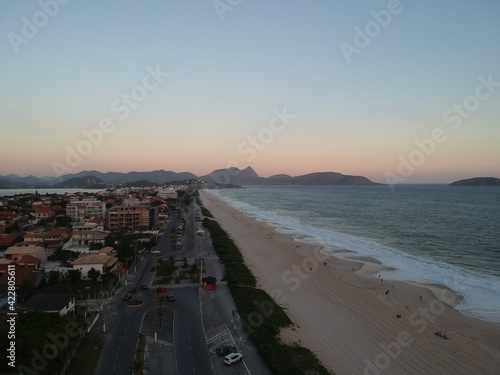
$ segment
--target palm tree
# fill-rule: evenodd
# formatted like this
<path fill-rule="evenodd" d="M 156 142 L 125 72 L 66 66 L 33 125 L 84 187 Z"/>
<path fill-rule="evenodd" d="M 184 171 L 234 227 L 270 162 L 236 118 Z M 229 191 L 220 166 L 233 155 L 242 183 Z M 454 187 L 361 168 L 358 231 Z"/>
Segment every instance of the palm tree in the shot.
<path fill-rule="evenodd" d="M 130 293 L 131 293 L 133 298 L 135 299 L 136 294 L 138 290 L 137 287 L 133 287 L 130 289 Z"/>
<path fill-rule="evenodd" d="M 198 267 L 196 263 L 197 262 L 193 262 L 190 269 L 189 273 L 191 277 L 193 277 L 198 274 Z"/>
<path fill-rule="evenodd" d="M 185 271 L 189 268 L 188 261 L 187 263 L 187 259 L 185 256 L 182 261 L 181 268 Z"/>

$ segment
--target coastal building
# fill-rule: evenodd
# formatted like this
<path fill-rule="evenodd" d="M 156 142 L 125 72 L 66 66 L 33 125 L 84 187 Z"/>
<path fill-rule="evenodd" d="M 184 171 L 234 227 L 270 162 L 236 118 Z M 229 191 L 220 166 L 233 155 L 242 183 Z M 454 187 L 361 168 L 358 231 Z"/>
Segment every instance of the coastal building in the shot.
<path fill-rule="evenodd" d="M 42 262 L 47 262 L 47 256 L 46 252 L 44 248 L 40 246 L 32 245 L 21 243 L 15 245 L 8 248 L 4 253 L 4 257 L 15 262 L 19 262 L 23 256 L 28 255 L 38 259 Z"/>
<path fill-rule="evenodd" d="M 40 220 L 43 219 L 47 219 L 51 218 L 55 216 L 55 212 L 53 208 L 52 207 L 48 207 L 42 206 L 40 207 L 36 207 L 35 210 L 35 217 Z"/>
<path fill-rule="evenodd" d="M 71 238 L 72 230 L 71 228 L 58 228 L 50 231 L 44 234 L 43 239 L 43 244 L 46 249 L 54 249 L 61 246 L 61 247 Z"/>
<path fill-rule="evenodd" d="M 103 244 L 107 233 L 101 230 L 100 229 L 98 223 L 88 222 L 75 222 L 72 228 L 72 239 L 71 241 L 73 246 L 88 246 L 93 243 L 98 243 Z"/>
<path fill-rule="evenodd" d="M 167 188 L 159 189 L 158 192 L 158 197 L 165 199 L 177 199 L 178 195 L 177 191 L 173 188 L 169 187 Z"/>
<path fill-rule="evenodd" d="M 142 230 L 150 228 L 150 208 L 145 206 L 118 205 L 110 208 L 107 213 L 107 221 L 108 229 L 113 230 L 128 230 L 133 231 L 138 230 Z M 158 209 L 152 211 L 154 217 L 154 211 L 156 211 L 156 220 L 158 220 Z"/>
<path fill-rule="evenodd" d="M 43 245 L 44 240 L 45 230 L 42 228 L 36 228 L 38 229 L 31 230 L 25 233 L 24 236 L 24 242 L 28 244 L 36 245 L 40 246 Z"/>
<path fill-rule="evenodd" d="M 66 205 L 66 215 L 70 217 L 74 220 L 81 220 L 86 217 L 91 218 L 104 218 L 106 213 L 106 203 L 95 198 L 86 198 L 88 199 L 76 200 L 71 200 L 69 204 Z"/>
<path fill-rule="evenodd" d="M 17 243 L 19 243 L 23 241 L 23 237 L 20 236 L 16 234 L 0 234 L 0 251 L 4 251 L 8 249 L 9 247 L 13 246 Z"/>
<path fill-rule="evenodd" d="M 112 255 L 109 255 L 104 252 L 101 252 L 97 254 L 85 254 L 81 256 L 71 263 L 74 270 L 81 270 L 81 276 L 83 280 L 89 278 L 88 273 L 92 268 L 97 271 L 98 271 L 101 276 L 106 273 L 110 272 L 117 266 L 118 259 Z"/>

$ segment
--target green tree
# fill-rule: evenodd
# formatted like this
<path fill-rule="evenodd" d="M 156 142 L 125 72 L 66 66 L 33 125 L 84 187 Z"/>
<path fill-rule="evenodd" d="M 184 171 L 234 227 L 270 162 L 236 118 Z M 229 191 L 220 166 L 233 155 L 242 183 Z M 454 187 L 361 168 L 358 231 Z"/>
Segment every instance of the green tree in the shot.
<path fill-rule="evenodd" d="M 130 289 L 130 293 L 131 293 L 133 298 L 135 299 L 136 294 L 138 291 L 137 287 L 133 287 Z"/>
<path fill-rule="evenodd" d="M 95 269 L 93 267 L 88 271 L 87 276 L 93 281 L 91 282 L 96 283 L 100 275 L 100 271 Z"/>
<path fill-rule="evenodd" d="M 194 277 L 195 276 L 198 274 L 198 267 L 196 263 L 197 262 L 193 262 L 191 265 L 191 267 L 189 271 L 190 276 Z"/>
<path fill-rule="evenodd" d="M 182 260 L 181 266 L 180 266 L 185 273 L 189 267 L 189 265 L 187 261 L 187 259 L 185 256 Z"/>
<path fill-rule="evenodd" d="M 67 216 L 63 214 L 63 215 L 58 214 L 56 217 L 56 227 L 71 227 L 73 222 L 72 218 Z M 58 212 L 55 213 L 59 213 L 59 210 Z"/>
<path fill-rule="evenodd" d="M 59 271 L 50 271 L 48 275 L 48 284 L 51 285 L 57 284 L 59 283 L 61 279 L 61 275 Z"/>
<path fill-rule="evenodd" d="M 68 277 L 72 284 L 75 285 L 81 282 L 81 271 L 77 269 L 75 271 L 75 269 L 73 270 L 69 270 L 68 273 Z"/>

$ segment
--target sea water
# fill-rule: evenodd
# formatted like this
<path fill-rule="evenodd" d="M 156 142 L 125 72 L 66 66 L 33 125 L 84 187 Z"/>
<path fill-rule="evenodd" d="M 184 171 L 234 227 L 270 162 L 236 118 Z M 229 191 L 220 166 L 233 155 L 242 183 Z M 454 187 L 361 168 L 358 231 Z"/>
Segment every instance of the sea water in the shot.
<path fill-rule="evenodd" d="M 489 320 L 500 321 L 500 189 L 492 187 L 456 187 L 444 185 L 399 185 L 394 192 L 385 186 L 356 187 L 334 186 L 264 186 L 214 190 L 209 191 L 230 205 L 259 220 L 266 222 L 282 232 L 301 237 L 303 241 L 338 247 L 347 251 L 341 257 L 372 257 L 394 271 L 383 271 L 382 278 L 423 283 L 442 284 L 459 293 L 464 298 L 457 307 L 462 313 Z"/>

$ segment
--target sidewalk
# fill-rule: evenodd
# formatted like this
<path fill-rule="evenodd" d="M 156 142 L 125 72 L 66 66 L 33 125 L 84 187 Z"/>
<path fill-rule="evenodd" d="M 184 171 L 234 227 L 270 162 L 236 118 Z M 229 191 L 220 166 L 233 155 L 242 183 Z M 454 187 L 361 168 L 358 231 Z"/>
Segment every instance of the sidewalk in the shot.
<path fill-rule="evenodd" d="M 203 241 L 203 254 L 209 254 L 204 258 L 205 272 L 203 276 L 213 276 L 217 278 L 217 289 L 208 291 L 203 290 L 200 286 L 200 297 L 202 312 L 202 318 L 209 352 L 215 356 L 212 361 L 217 372 L 222 374 L 228 372 L 227 366 L 223 364 L 223 360 L 215 354 L 215 350 L 219 345 L 227 344 L 235 347 L 244 357 L 244 366 L 236 366 L 232 367 L 233 373 L 242 374 L 273 375 L 270 371 L 243 327 L 241 323 L 240 316 L 235 312 L 234 317 L 232 312 L 236 310 L 234 302 L 226 282 L 219 281 L 223 278 L 224 269 L 213 248 L 211 238 L 206 230 L 207 237 Z"/>

